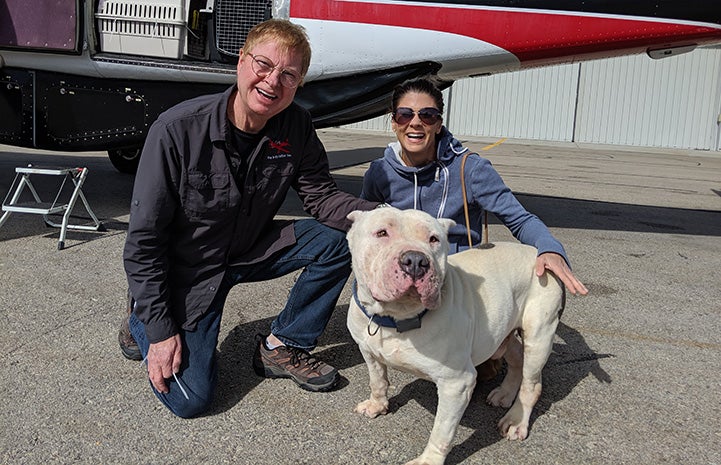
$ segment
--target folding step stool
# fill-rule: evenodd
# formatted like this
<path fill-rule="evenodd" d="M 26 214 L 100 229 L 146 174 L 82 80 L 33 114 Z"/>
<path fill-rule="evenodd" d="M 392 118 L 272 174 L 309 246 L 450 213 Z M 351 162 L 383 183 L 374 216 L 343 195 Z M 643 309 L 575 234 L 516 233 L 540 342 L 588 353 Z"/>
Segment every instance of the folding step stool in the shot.
<path fill-rule="evenodd" d="M 104 227 L 92 211 L 86 198 L 82 191 L 82 186 L 89 172 L 88 168 L 83 167 L 71 168 L 39 167 L 28 165 L 28 167 L 17 167 L 14 180 L 2 206 L 4 213 L 0 219 L 0 228 L 13 212 L 43 215 L 44 221 L 48 226 L 61 228 L 58 246 L 58 250 L 63 250 L 67 230 L 105 231 Z M 53 202 L 43 202 L 29 178 L 33 175 L 64 176 L 63 180 Z M 69 223 L 72 211 L 78 198 L 80 198 L 95 225 L 77 225 Z M 68 178 L 72 180 L 74 188 L 67 203 L 60 203 L 60 197 Z M 21 202 L 20 197 L 26 186 L 31 192 L 35 202 Z M 49 215 L 64 213 L 62 223 L 58 224 L 50 220 Z"/>

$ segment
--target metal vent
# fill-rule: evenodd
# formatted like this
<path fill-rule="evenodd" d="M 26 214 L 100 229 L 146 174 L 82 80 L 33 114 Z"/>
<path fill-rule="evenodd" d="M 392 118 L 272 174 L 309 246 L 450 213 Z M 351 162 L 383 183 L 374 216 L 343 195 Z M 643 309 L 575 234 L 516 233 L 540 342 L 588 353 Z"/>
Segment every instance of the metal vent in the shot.
<path fill-rule="evenodd" d="M 216 48 L 223 54 L 238 57 L 240 49 L 244 44 L 248 33 L 253 26 L 265 20 L 270 18 L 272 0 L 216 0 L 215 7 Z"/>

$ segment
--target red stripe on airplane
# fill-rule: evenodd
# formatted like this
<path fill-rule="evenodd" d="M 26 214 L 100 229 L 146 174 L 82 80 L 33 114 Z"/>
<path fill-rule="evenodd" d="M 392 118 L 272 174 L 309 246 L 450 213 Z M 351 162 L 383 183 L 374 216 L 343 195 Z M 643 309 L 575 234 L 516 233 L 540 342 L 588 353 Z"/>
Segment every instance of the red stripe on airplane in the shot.
<path fill-rule="evenodd" d="M 459 34 L 488 42 L 511 52 L 522 61 L 548 60 L 571 55 L 585 55 L 613 50 L 644 49 L 650 45 L 667 45 L 684 43 L 718 41 L 721 37 L 721 29 L 694 25 L 654 21 L 562 13 L 501 10 L 418 4 L 379 3 L 327 0 L 298 0 L 290 2 L 290 18 L 316 19 L 414 28 Z M 409 47 L 421 47 L 425 45 L 408 43 Z"/>

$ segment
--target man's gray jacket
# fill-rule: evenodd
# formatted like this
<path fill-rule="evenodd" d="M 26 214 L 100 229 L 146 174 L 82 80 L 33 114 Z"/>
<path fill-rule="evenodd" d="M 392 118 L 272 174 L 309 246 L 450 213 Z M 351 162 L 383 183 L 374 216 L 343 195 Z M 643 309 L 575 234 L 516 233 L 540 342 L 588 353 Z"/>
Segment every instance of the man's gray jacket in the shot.
<path fill-rule="evenodd" d="M 313 127 L 310 114 L 295 103 L 267 122 L 263 137 L 250 157 L 242 186 L 238 186 L 230 168 L 228 152 L 232 150 L 229 121 L 226 115 L 229 98 L 234 90 L 235 85 L 223 93 L 199 97 L 180 104 L 161 114 L 151 127 L 140 160 L 131 203 L 130 220 L 123 257 L 131 294 L 136 300 L 136 315 L 145 325 L 148 338 L 152 344 L 177 334 L 179 326 L 190 331 L 211 305 L 228 265 L 257 263 L 295 242 L 292 222 L 273 220 L 291 187 L 298 193 L 305 211 L 324 224 L 340 230 L 347 230 L 350 225 L 345 215 L 354 210 L 369 210 L 378 205 L 340 191 L 330 174 L 326 152 Z"/>

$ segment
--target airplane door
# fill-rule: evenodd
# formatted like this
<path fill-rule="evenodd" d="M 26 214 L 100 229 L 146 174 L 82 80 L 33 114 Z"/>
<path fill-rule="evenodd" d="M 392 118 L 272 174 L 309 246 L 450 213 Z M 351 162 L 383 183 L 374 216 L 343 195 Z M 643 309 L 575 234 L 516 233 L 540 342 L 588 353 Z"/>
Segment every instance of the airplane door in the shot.
<path fill-rule="evenodd" d="M 68 1 L 22 0 L 2 0 L 0 4 L 0 48 L 14 51 L 51 53 L 76 55 L 81 53 L 79 0 Z M 19 146 L 34 147 L 34 119 L 35 75 L 33 71 L 21 69 L 2 68 L 2 61 L 0 57 L 0 142 Z"/>
<path fill-rule="evenodd" d="M 49 52 L 62 52 L 79 54 L 81 45 L 80 32 L 79 1 L 11 0 L 4 0 L 0 5 L 0 48 L 15 48 Z"/>

